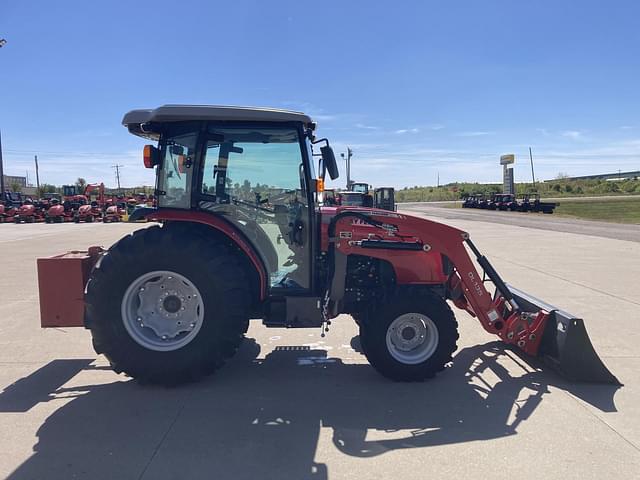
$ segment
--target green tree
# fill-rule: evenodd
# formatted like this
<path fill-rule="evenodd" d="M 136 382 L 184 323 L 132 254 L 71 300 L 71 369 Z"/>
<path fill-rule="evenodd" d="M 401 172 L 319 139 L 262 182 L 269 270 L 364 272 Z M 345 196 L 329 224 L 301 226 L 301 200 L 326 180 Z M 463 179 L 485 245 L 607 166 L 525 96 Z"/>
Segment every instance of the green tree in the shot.
<path fill-rule="evenodd" d="M 39 190 L 38 193 L 39 197 L 43 197 L 45 193 L 56 193 L 57 189 L 55 185 L 45 183 L 41 185 Z"/>
<path fill-rule="evenodd" d="M 84 178 L 80 177 L 76 180 L 75 184 L 79 192 L 79 193 L 83 193 L 86 187 L 87 183 L 87 182 Z"/>

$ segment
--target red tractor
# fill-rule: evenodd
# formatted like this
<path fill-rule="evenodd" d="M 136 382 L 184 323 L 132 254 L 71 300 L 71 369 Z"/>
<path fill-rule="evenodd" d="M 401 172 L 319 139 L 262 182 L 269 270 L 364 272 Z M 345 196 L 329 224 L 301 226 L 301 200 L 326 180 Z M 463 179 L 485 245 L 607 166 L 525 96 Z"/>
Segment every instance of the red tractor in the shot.
<path fill-rule="evenodd" d="M 22 203 L 21 194 L 16 192 L 0 192 L 0 223 L 13 222 L 13 218 L 18 208 Z"/>
<path fill-rule="evenodd" d="M 77 199 L 80 204 L 77 210 L 75 211 L 73 219 L 75 223 L 85 222 L 88 223 L 101 220 L 103 216 L 103 206 L 105 205 L 104 194 L 104 183 L 98 184 L 88 184 L 85 189 L 84 193 L 79 197 L 84 197 L 84 202 L 82 198 Z M 92 199 L 92 193 L 96 191 L 98 189 L 98 194 L 97 199 Z"/>
<path fill-rule="evenodd" d="M 35 203 L 31 198 L 27 198 L 20 207 L 18 207 L 13 217 L 14 223 L 31 223 L 42 222 L 44 219 L 45 208 L 41 202 Z"/>
<path fill-rule="evenodd" d="M 121 222 L 123 217 L 126 213 L 124 202 L 112 199 L 108 199 L 104 206 L 104 210 L 102 218 L 103 223 Z"/>
<path fill-rule="evenodd" d="M 466 232 L 440 223 L 395 212 L 362 207 L 318 206 L 326 172 L 334 180 L 339 173 L 329 141 L 315 137 L 316 124 L 304 113 L 254 108 L 172 105 L 150 110 L 134 110 L 125 115 L 123 123 L 131 133 L 158 143 L 144 147 L 144 165 L 157 170 L 157 208 L 138 208 L 132 216 L 158 221 L 160 225 L 139 229 L 104 251 L 98 247 L 38 261 L 42 326 L 84 326 L 91 331 L 95 351 L 106 356 L 114 369 L 146 382 L 170 385 L 195 380 L 220 368 L 237 350 L 252 319 L 260 319 L 269 327 L 326 329 L 340 314 L 350 314 L 359 326 L 362 350 L 373 367 L 387 378 L 402 381 L 422 381 L 445 369 L 457 347 L 458 326 L 450 304 L 471 314 L 486 331 L 531 356 L 544 358 L 572 379 L 617 383 L 590 345 L 583 321 L 506 284 Z M 489 293 L 470 253 L 496 290 Z M 318 179 L 314 177 L 313 148 L 322 160 Z"/>
<path fill-rule="evenodd" d="M 0 203 L 0 223 L 12 222 L 15 214 L 17 210 L 17 208 L 11 205 L 5 205 L 4 203 Z"/>
<path fill-rule="evenodd" d="M 49 208 L 45 211 L 45 223 L 63 223 L 69 219 L 70 217 L 66 214 L 64 205 L 60 203 L 60 201 L 57 197 L 50 200 Z"/>

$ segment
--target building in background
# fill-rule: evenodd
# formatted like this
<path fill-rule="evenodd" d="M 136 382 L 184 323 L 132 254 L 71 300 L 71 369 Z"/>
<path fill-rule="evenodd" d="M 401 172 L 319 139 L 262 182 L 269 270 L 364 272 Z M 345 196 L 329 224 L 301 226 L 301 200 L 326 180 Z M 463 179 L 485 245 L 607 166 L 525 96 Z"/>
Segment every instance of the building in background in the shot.
<path fill-rule="evenodd" d="M 19 176 L 3 175 L 4 181 L 5 189 L 11 190 L 13 185 L 17 185 L 21 189 L 27 187 L 27 178 L 23 176 Z"/>

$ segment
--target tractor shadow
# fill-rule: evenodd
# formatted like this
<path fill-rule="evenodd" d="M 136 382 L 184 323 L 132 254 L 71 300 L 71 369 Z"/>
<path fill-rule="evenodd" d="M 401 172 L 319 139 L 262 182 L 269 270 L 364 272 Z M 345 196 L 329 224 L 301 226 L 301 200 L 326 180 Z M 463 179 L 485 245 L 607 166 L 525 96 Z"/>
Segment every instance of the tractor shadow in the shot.
<path fill-rule="evenodd" d="M 551 386 L 567 388 L 561 379 L 522 364 L 521 375 L 514 375 L 513 364 L 522 361 L 498 342 L 461 349 L 450 369 L 427 383 L 394 383 L 379 376 L 368 364 L 344 364 L 340 359 L 328 357 L 326 351 L 294 346 L 277 348 L 261 359 L 259 346 L 253 341 L 247 341 L 233 361 L 217 374 L 201 383 L 171 389 L 144 386 L 128 381 L 60 388 L 79 372 L 78 381 L 93 368 L 87 360 L 54 361 L 0 392 L 0 412 L 25 412 L 42 402 L 60 402 L 60 406 L 39 428 L 33 455 L 10 475 L 9 479 L 52 478 L 120 479 L 139 478 L 330 479 L 329 467 L 315 459 L 317 450 L 325 460 L 326 450 L 317 449 L 321 428 L 331 428 L 333 448 L 345 455 L 364 458 L 375 457 L 399 449 L 425 449 L 434 446 L 515 436 L 519 425 L 532 415 Z M 615 411 L 613 397 L 616 387 L 598 386 L 580 389 L 580 398 L 606 411 Z M 426 449 L 420 455 L 430 455 Z"/>

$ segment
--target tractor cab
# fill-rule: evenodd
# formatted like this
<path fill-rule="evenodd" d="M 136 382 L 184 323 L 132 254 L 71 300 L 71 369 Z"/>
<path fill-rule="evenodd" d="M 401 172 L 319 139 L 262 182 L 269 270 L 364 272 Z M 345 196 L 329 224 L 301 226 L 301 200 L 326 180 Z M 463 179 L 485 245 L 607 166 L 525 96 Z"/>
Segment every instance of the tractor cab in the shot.
<path fill-rule="evenodd" d="M 367 207 L 374 207 L 374 201 L 373 197 L 370 192 L 370 186 L 368 183 L 360 182 L 351 182 L 348 187 L 348 191 L 351 192 L 358 193 L 362 195 L 362 206 Z"/>
<path fill-rule="evenodd" d="M 257 259 L 268 271 L 268 291 L 311 292 L 314 288 L 312 261 L 318 230 L 314 222 L 319 193 L 323 190 L 325 170 L 333 178 L 337 177 L 337 168 L 331 148 L 326 140 L 317 140 L 314 135 L 315 125 L 307 115 L 290 111 L 225 107 L 165 106 L 152 111 L 132 111 L 122 121 L 132 133 L 157 141 L 157 146 L 145 146 L 145 167 L 157 167 L 157 203 L 159 212 L 196 219 L 211 218 L 238 232 L 246 242 L 256 248 Z M 313 158 L 317 154 L 321 159 L 319 177 L 315 171 Z M 314 154 L 312 146 L 325 144 Z"/>
<path fill-rule="evenodd" d="M 395 191 L 393 187 L 379 187 L 374 190 L 374 207 L 380 209 L 392 211 L 396 211 L 395 196 Z"/>

